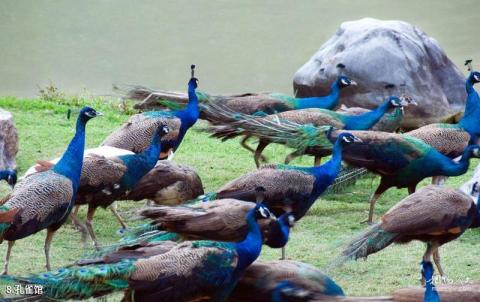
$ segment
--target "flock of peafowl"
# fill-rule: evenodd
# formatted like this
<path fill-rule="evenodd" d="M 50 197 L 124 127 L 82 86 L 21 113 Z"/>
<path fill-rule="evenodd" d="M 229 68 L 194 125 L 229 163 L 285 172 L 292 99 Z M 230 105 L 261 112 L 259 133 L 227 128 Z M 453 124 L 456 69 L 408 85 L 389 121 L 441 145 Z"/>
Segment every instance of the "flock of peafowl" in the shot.
<path fill-rule="evenodd" d="M 469 75 L 466 81 L 467 100 L 463 118 L 456 124 L 431 124 L 406 133 L 397 132 L 404 115 L 404 107 L 417 104 L 405 93 L 399 96 L 389 95 L 376 109 L 344 108 L 334 112 L 341 102 L 340 91 L 357 84 L 344 74 L 345 65 L 338 63 L 339 76 L 332 84 L 328 96 L 297 98 L 275 93 L 216 96 L 198 92 L 193 64 L 188 85 L 188 102 L 183 109 L 174 110 L 160 109 L 136 114 L 104 140 L 99 148 L 85 149 L 86 123 L 102 113 L 86 106 L 78 114 L 75 134 L 61 158 L 48 161 L 40 159 L 18 183 L 16 173 L 10 170 L 0 171 L 0 178 L 12 186 L 12 191 L 0 201 L 0 240 L 8 243 L 2 278 L 3 282 L 42 287 L 42 291 L 34 295 L 8 298 L 12 300 L 49 300 L 86 299 L 124 291 L 123 301 L 345 301 L 343 290 L 334 281 L 314 267 L 300 262 L 285 260 L 267 262 L 258 260 L 263 244 L 282 249 L 284 260 L 291 227 L 305 215 L 314 203 L 327 189 L 339 186 L 367 173 L 379 174 L 381 181 L 371 198 L 367 229 L 351 241 L 333 262 L 337 264 L 366 257 L 382 250 L 391 244 L 417 240 L 427 243 L 422 262 L 422 282 L 425 287 L 424 301 L 441 301 L 432 281 L 433 269 L 432 258 L 442 278 L 446 276 L 440 260 L 439 247 L 459 237 L 466 229 L 480 227 L 480 211 L 476 200 L 458 190 L 441 186 L 444 177 L 461 175 L 467 171 L 470 158 L 480 158 L 480 146 L 476 145 L 480 130 L 480 98 L 473 86 L 480 81 L 480 73 L 473 70 L 468 60 Z M 225 140 L 242 136 L 241 145 L 253 153 L 258 169 L 230 181 L 214 192 L 203 193 L 202 183 L 195 173 L 170 161 L 186 134 L 199 118 L 207 120 L 212 136 Z M 49 255 L 54 233 L 70 218 L 77 228 L 94 242 L 95 250 L 68 267 L 52 270 Z M 8 264 L 16 240 L 25 238 L 44 229 L 47 230 L 44 248 L 47 272 L 22 276 L 8 275 Z M 109 208 L 125 230 L 122 240 L 112 246 L 101 246 L 93 231 L 93 219 L 97 207 Z M 115 202 L 119 200 L 138 200 L 150 199 L 158 205 L 148 204 L 137 212 L 146 223 L 129 228 L 116 211 Z M 396 204 L 375 223 L 373 214 L 376 200 L 390 187 L 407 188 L 410 195 Z M 271 143 L 283 144 L 294 149 L 283 164 L 259 164 L 267 159 L 261 152 Z M 306 167 L 288 165 L 292 159 L 305 154 L 315 156 L 314 166 Z M 81 204 L 88 207 L 85 225 L 76 215 Z M 145 98 L 146 91 L 135 89 L 129 92 L 129 98 Z M 418 182 L 433 176 L 433 184 L 416 190 Z M 258 146 L 254 149 L 247 143 L 250 138 L 258 138 Z M 170 106 L 175 103 L 158 101 L 159 106 Z M 327 156 L 331 158 L 321 165 L 321 159 Z M 370 301 L 367 297 L 349 301 Z M 386 85 L 389 92 L 393 85 Z"/>

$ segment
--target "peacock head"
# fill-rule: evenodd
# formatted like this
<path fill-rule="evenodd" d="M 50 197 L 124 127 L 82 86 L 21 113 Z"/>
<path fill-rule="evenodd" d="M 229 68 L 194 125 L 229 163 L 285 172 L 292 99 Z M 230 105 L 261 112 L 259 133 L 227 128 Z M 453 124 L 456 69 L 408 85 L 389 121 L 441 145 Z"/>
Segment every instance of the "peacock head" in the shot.
<path fill-rule="evenodd" d="M 344 76 L 342 75 L 337 78 L 336 82 L 339 87 L 339 88 L 343 88 L 351 86 L 356 86 L 357 84 L 357 83 L 346 76 Z"/>
<path fill-rule="evenodd" d="M 188 85 L 188 87 L 194 89 L 196 89 L 198 86 L 198 79 L 194 77 L 193 77 L 189 80 Z"/>
<path fill-rule="evenodd" d="M 337 138 L 337 141 L 341 143 L 339 144 L 346 145 L 352 144 L 356 142 L 361 142 L 363 141 L 359 138 L 350 133 L 346 132 L 343 132 L 345 133 L 341 133 Z"/>
<path fill-rule="evenodd" d="M 472 84 L 480 83 L 480 72 L 474 71 L 472 71 L 470 75 L 470 80 Z"/>
<path fill-rule="evenodd" d="M 275 216 L 270 212 L 270 211 L 263 203 L 266 190 L 263 186 L 259 186 L 255 188 L 255 192 L 257 205 L 254 209 L 254 216 L 256 220 L 261 219 L 268 219 Z"/>
<path fill-rule="evenodd" d="M 103 115 L 103 114 L 88 106 L 86 106 L 82 108 L 79 115 L 80 120 L 85 123 L 91 119 L 96 117 L 99 116 Z"/>
<path fill-rule="evenodd" d="M 162 124 L 158 127 L 157 132 L 160 137 L 162 137 L 169 133 L 170 131 L 169 127 L 165 124 Z"/>
<path fill-rule="evenodd" d="M 295 217 L 293 213 L 287 213 L 283 215 L 284 220 L 288 226 L 290 228 L 294 227 L 295 223 L 296 222 Z"/>
<path fill-rule="evenodd" d="M 11 187 L 13 189 L 17 182 L 17 174 L 15 170 L 8 169 L 0 172 L 0 180 L 5 180 Z"/>
<path fill-rule="evenodd" d="M 470 147 L 470 153 L 471 157 L 478 158 L 480 158 L 480 147 L 479 145 L 475 145 Z"/>

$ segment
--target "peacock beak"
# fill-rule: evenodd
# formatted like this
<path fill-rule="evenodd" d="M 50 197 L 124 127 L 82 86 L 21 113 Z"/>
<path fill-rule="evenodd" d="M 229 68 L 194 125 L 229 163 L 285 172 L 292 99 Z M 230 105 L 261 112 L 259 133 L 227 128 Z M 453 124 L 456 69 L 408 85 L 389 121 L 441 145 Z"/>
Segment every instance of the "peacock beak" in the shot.
<path fill-rule="evenodd" d="M 354 137 L 354 142 L 360 143 L 364 141 L 359 138 L 355 136 Z"/>
<path fill-rule="evenodd" d="M 353 86 L 357 86 L 358 85 L 357 82 L 353 81 L 355 80 L 350 80 L 350 85 Z"/>

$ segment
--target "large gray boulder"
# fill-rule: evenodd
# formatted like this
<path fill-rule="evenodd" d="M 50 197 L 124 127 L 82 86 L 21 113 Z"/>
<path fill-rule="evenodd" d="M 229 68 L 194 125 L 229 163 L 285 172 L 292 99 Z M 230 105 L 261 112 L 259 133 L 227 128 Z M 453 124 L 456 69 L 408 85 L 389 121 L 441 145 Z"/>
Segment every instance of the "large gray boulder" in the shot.
<path fill-rule="evenodd" d="M 406 84 L 405 92 L 412 96 L 420 105 L 415 108 L 408 108 L 403 126 L 414 127 L 441 120 L 447 116 L 463 110 L 466 97 L 464 82 L 465 77 L 446 55 L 437 42 L 415 26 L 402 21 L 384 21 L 368 18 L 356 21 L 344 22 L 337 31 L 296 73 L 294 77 L 294 89 L 299 97 L 304 97 L 325 94 L 338 74 L 337 64 L 342 63 L 346 66 L 344 73 L 359 83 L 358 87 L 350 87 L 342 91 L 341 102 L 349 106 L 358 106 L 371 108 L 382 102 L 389 93 L 399 94 L 403 92 L 400 86 Z M 387 92 L 385 88 L 386 84 L 394 84 L 396 88 Z"/>
<path fill-rule="evenodd" d="M 15 159 L 19 148 L 18 141 L 18 134 L 14 124 L 12 115 L 11 113 L 0 108 L 0 171 L 7 168 L 12 169 L 16 169 L 16 163 Z"/>

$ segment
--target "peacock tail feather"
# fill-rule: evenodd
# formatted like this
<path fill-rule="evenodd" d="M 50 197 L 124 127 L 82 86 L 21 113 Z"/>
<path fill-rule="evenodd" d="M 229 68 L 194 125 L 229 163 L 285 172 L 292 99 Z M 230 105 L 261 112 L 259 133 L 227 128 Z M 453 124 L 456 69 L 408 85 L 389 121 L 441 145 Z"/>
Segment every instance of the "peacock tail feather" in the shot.
<path fill-rule="evenodd" d="M 64 268 L 54 271 L 31 275 L 26 277 L 4 276 L 0 277 L 0 280 L 28 285 L 41 285 L 43 288 L 43 296 L 53 299 L 59 299 L 63 300 L 70 299 L 84 299 L 109 294 L 113 292 L 126 289 L 128 286 L 128 278 L 135 269 L 134 261 L 129 259 L 125 259 L 117 263 L 96 265 L 70 269 Z"/>
<path fill-rule="evenodd" d="M 371 173 L 365 168 L 360 168 L 352 167 L 347 165 L 343 165 L 338 175 L 335 179 L 334 183 L 328 187 L 325 193 L 328 194 L 336 194 L 344 192 L 347 189 L 355 185 L 358 180 L 365 178 L 371 177 L 375 177 L 375 175 Z"/>
<path fill-rule="evenodd" d="M 11 223 L 7 222 L 1 222 L 0 225 L 0 235 L 2 235 L 11 225 Z M 8 212 L 10 210 L 7 206 L 3 205 L 1 205 L 0 208 L 0 213 Z"/>

